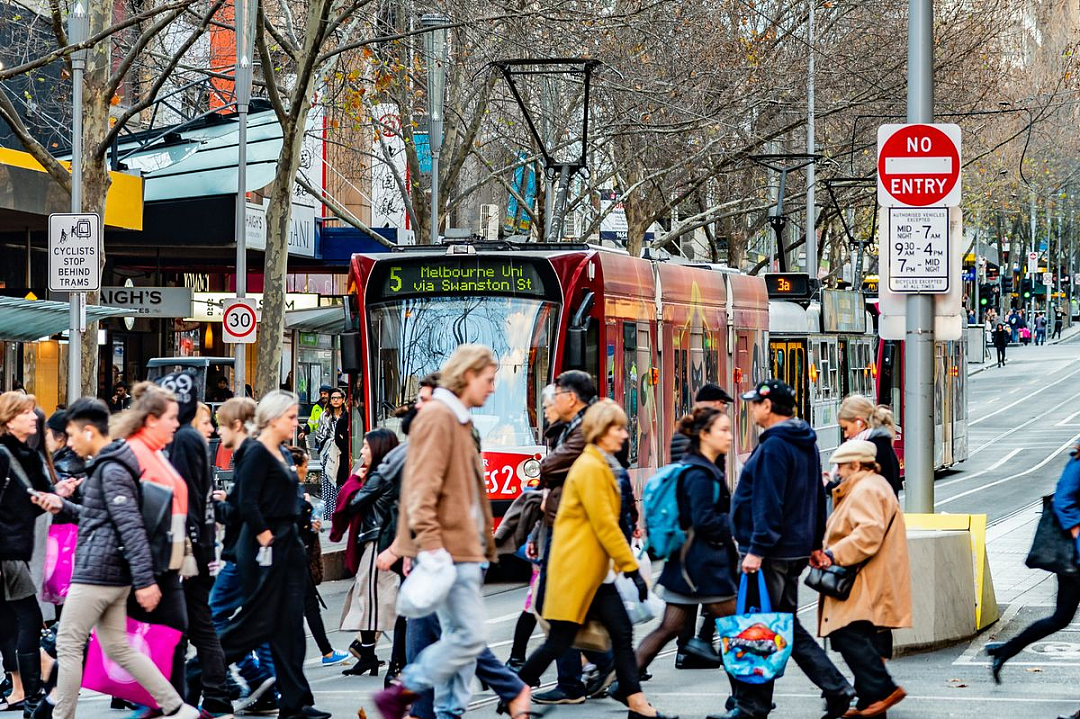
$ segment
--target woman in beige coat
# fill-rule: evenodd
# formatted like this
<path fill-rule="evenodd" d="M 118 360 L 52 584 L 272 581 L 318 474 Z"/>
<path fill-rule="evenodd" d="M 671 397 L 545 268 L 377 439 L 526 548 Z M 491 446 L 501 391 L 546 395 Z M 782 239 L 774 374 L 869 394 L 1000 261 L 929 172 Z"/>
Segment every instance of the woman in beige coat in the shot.
<path fill-rule="evenodd" d="M 830 639 L 854 674 L 858 705 L 847 717 L 877 717 L 907 696 L 903 689 L 896 685 L 886 668 L 879 634 L 893 629 L 911 626 L 910 574 L 904 518 L 893 489 L 879 473 L 875 444 L 865 440 L 849 440 L 840 446 L 831 458 L 842 481 L 833 491 L 834 510 L 827 521 L 824 548 L 811 556 L 811 565 L 817 567 L 837 566 L 858 568 L 850 596 L 844 601 L 822 595 L 819 607 L 819 635 Z"/>

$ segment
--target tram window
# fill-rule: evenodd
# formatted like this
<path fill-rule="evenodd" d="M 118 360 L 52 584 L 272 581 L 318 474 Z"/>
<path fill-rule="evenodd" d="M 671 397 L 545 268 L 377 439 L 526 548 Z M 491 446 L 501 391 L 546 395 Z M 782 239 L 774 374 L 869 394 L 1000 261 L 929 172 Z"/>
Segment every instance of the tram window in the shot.
<path fill-rule="evenodd" d="M 616 351 L 615 342 L 617 330 L 615 323 L 608 323 L 607 328 L 606 363 L 607 395 L 609 399 L 615 399 L 615 369 Z"/>
<path fill-rule="evenodd" d="M 706 331 L 703 336 L 704 358 L 704 382 L 719 383 L 720 379 L 719 356 L 719 349 L 715 334 Z"/>
<path fill-rule="evenodd" d="M 622 406 L 628 417 L 629 423 L 629 461 L 632 466 L 636 465 L 638 454 L 638 385 L 639 369 L 637 359 L 637 328 L 634 322 L 623 322 L 623 387 Z"/>

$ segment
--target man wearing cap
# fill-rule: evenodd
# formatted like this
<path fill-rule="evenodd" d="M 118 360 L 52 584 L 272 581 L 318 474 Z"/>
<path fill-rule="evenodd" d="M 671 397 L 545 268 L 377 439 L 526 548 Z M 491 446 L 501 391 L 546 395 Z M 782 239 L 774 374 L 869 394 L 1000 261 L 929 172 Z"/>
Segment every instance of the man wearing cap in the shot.
<path fill-rule="evenodd" d="M 732 398 L 725 390 L 715 383 L 707 383 L 700 388 L 695 395 L 694 402 L 692 409 L 699 407 L 709 407 L 723 411 L 733 402 Z M 670 463 L 680 462 L 688 450 L 691 442 L 688 437 L 675 430 L 670 443 Z"/>
<path fill-rule="evenodd" d="M 774 611 L 795 614 L 792 657 L 811 681 L 821 689 L 826 700 L 825 719 L 836 719 L 849 710 L 855 691 L 800 622 L 797 615 L 797 595 L 800 577 L 812 553 L 821 549 L 824 534 L 826 499 L 821 480 L 822 472 L 815 431 L 804 421 L 794 417 L 795 397 L 790 387 L 779 380 L 771 379 L 759 383 L 753 390 L 742 395 L 742 399 L 751 403 L 751 414 L 756 424 L 763 429 L 758 445 L 744 467 L 732 501 L 732 519 L 735 538 L 743 557 L 742 570 L 746 573 L 763 572 Z M 723 719 L 764 719 L 772 709 L 773 681 L 757 685 L 745 684 L 732 680 L 734 706 Z"/>

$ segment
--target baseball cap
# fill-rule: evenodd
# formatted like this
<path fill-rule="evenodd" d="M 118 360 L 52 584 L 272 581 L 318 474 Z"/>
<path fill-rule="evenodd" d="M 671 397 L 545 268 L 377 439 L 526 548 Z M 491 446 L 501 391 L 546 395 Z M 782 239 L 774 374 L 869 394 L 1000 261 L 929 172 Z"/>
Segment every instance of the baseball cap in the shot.
<path fill-rule="evenodd" d="M 768 399 L 778 406 L 794 407 L 795 401 L 793 390 L 785 383 L 776 379 L 767 379 L 757 384 L 754 389 L 741 395 L 742 400 L 756 402 Z"/>
<path fill-rule="evenodd" d="M 725 390 L 715 383 L 707 383 L 698 390 L 694 398 L 695 402 L 709 402 L 718 401 L 730 404 L 734 401 L 732 398 Z"/>

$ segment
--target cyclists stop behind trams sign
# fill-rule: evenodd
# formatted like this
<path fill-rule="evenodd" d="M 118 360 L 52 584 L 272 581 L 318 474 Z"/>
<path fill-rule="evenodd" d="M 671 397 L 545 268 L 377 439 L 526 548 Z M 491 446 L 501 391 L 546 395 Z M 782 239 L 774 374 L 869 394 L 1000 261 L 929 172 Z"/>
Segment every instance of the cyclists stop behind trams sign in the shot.
<path fill-rule="evenodd" d="M 249 298 L 232 298 L 224 302 L 223 321 L 223 343 L 235 343 L 250 344 L 256 342 L 256 328 L 257 324 L 256 309 L 256 300 Z"/>
<path fill-rule="evenodd" d="M 878 134 L 878 202 L 888 213 L 888 290 L 902 293 L 947 293 L 950 288 L 950 253 L 954 251 L 949 238 L 949 208 L 959 205 L 961 197 L 961 180 L 960 127 L 953 124 L 889 124 L 880 126 Z"/>

